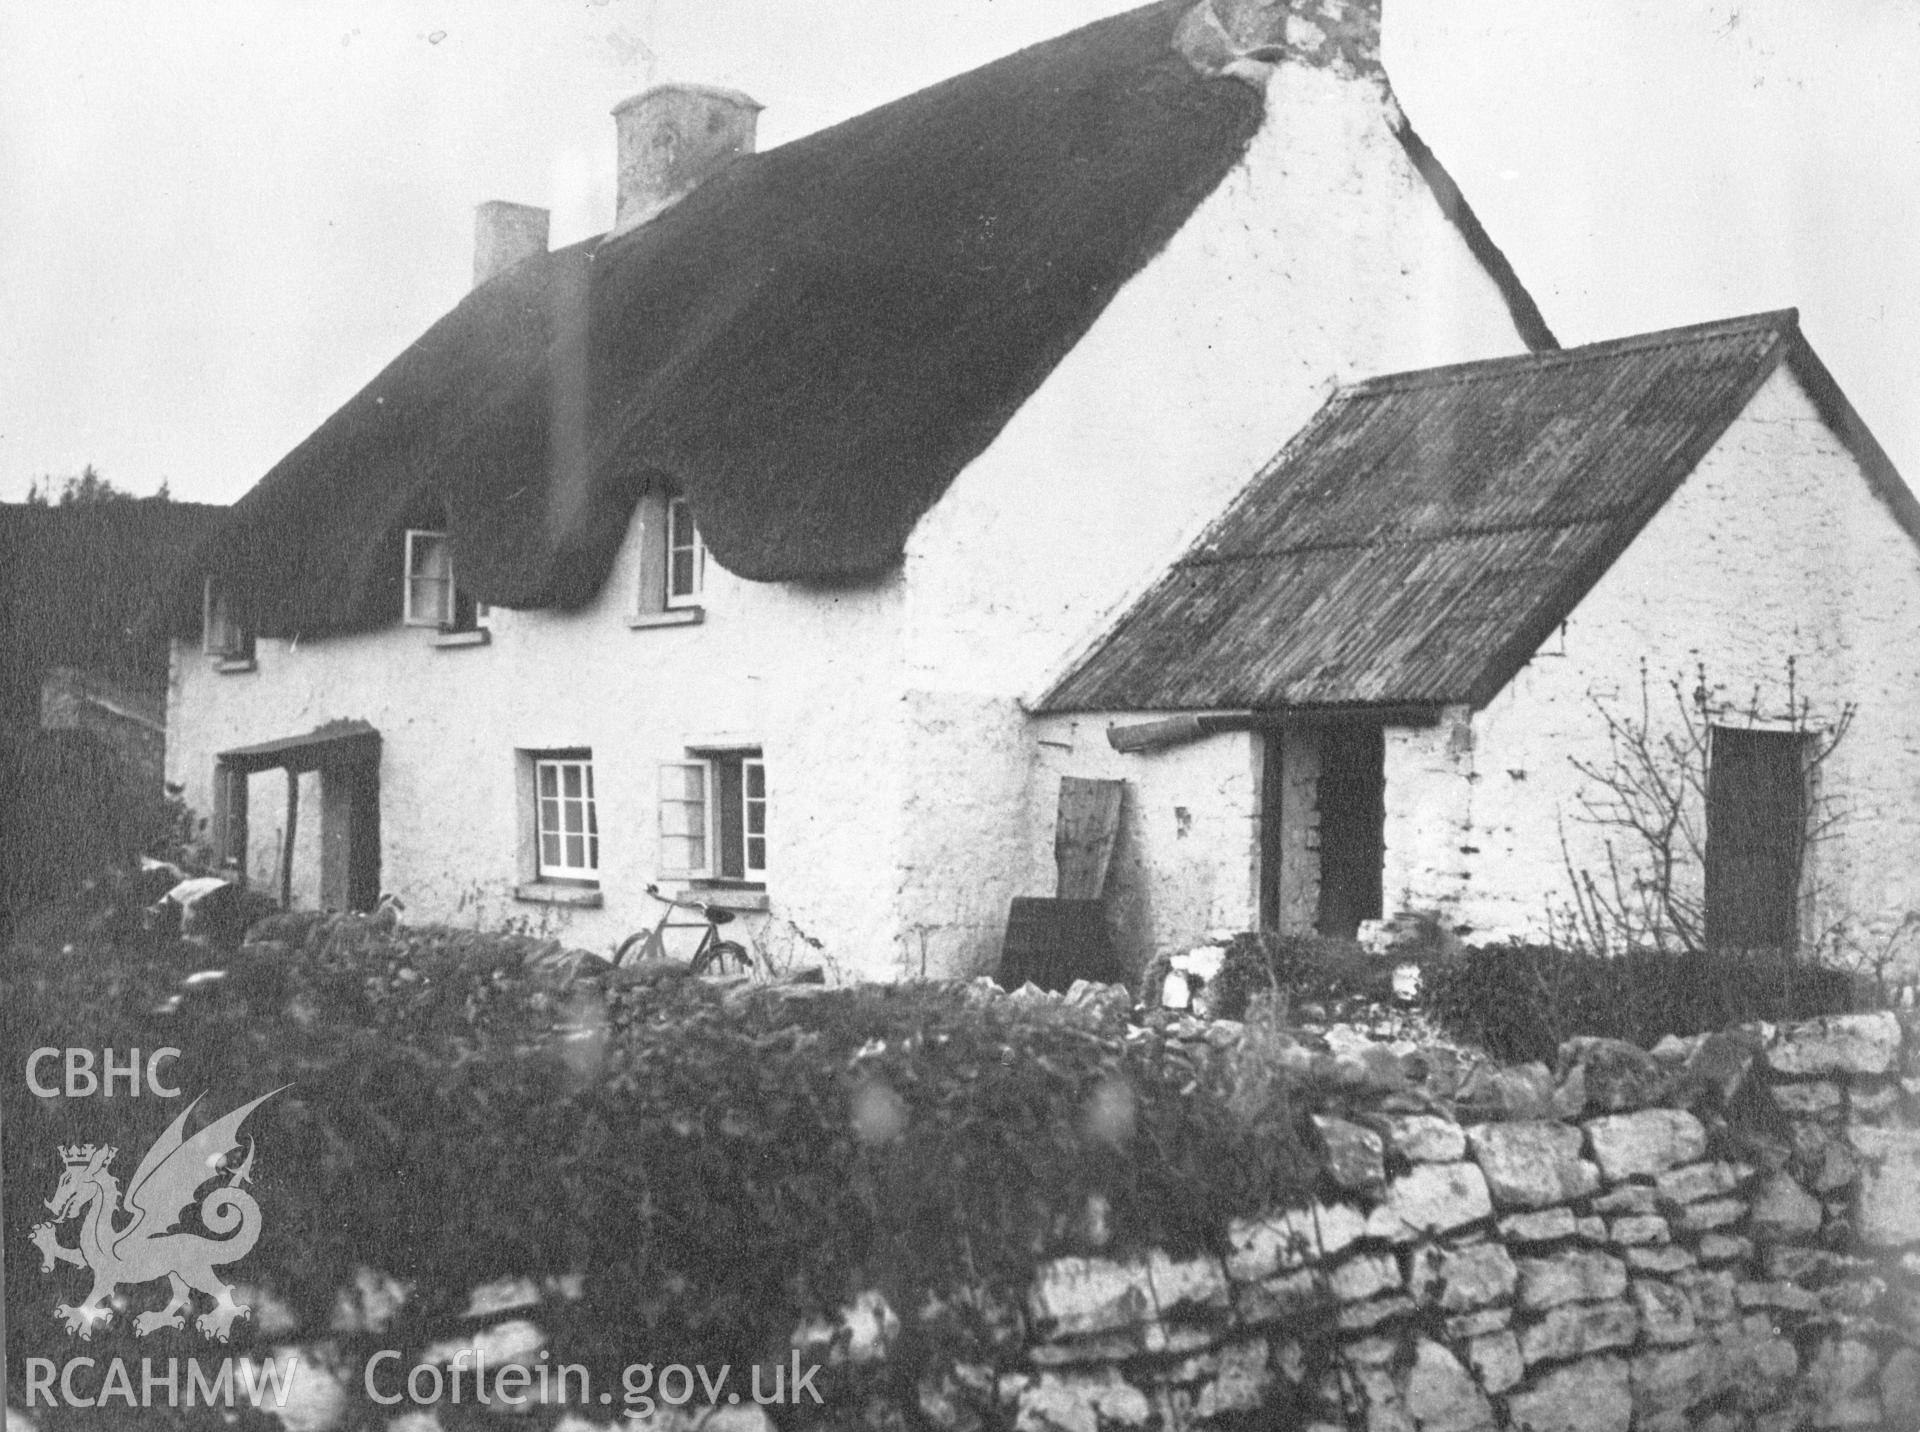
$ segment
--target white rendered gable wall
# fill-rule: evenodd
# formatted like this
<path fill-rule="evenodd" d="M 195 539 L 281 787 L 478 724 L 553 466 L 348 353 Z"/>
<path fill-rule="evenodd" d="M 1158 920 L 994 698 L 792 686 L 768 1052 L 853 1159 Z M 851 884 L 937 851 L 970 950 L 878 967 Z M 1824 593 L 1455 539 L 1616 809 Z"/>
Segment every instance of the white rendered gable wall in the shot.
<path fill-rule="evenodd" d="M 1039 763 L 1033 723 L 1019 705 L 1059 672 L 1069 652 L 1171 559 L 1308 419 L 1337 384 L 1377 373 L 1525 351 L 1503 297 L 1414 168 L 1391 128 L 1399 112 L 1381 81 L 1288 62 L 1268 80 L 1266 118 L 1243 160 L 1167 245 L 1113 300 L 1094 326 L 914 531 L 905 559 L 910 771 L 899 884 L 903 927 L 912 928 L 934 974 L 985 969 L 998 949 L 1010 896 L 1051 893 L 1056 767 Z M 1140 816 L 1153 830 L 1175 827 L 1172 807 Z M 1191 937 L 1168 919 L 1169 938 Z M 1165 911 L 1198 907 L 1170 898 Z"/>
<path fill-rule="evenodd" d="M 1607 768 L 1607 737 L 1594 700 L 1623 715 L 1638 711 L 1644 662 L 1657 724 L 1678 729 L 1671 680 L 1691 691 L 1704 667 L 1718 724 L 1780 726 L 1788 713 L 1787 658 L 1814 728 L 1831 725 L 1848 702 L 1858 707 L 1851 728 L 1821 773 L 1821 796 L 1847 814 L 1813 853 L 1804 930 L 1813 935 L 1844 916 L 1873 942 L 1920 902 L 1920 667 L 1920 552 L 1871 489 L 1858 464 L 1819 415 L 1798 380 L 1782 365 L 1673 496 L 1526 667 L 1480 713 L 1452 712 L 1437 730 L 1391 732 L 1388 752 L 1386 892 L 1389 907 L 1443 910 L 1476 940 L 1541 937 L 1570 889 L 1560 838 L 1569 841 L 1574 869 L 1604 870 L 1603 834 L 1579 818 L 1579 791 L 1602 794 L 1575 772 L 1571 757 Z"/>

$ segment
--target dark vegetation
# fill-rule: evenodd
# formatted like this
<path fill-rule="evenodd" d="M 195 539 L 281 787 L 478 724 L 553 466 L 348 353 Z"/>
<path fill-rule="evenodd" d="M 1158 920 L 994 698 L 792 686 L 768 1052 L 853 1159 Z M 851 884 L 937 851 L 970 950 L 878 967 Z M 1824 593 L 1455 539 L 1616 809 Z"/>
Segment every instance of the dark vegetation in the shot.
<path fill-rule="evenodd" d="M 57 489 L 37 490 L 26 505 L 0 504 L 0 940 L 11 920 L 68 891 L 76 880 L 159 840 L 168 818 L 159 789 L 144 789 L 107 743 L 84 731 L 40 731 L 39 690 L 50 667 L 69 665 L 152 691 L 165 689 L 168 655 L 167 640 L 142 631 L 143 615 L 221 509 L 164 498 L 128 498 L 90 468 Z"/>
<path fill-rule="evenodd" d="M 1850 971 L 1823 966 L 1790 951 L 1629 951 L 1609 955 L 1552 947 L 1515 944 L 1471 949 L 1426 970 L 1428 1008 L 1446 1027 L 1505 1062 L 1553 1061 L 1560 1042 L 1576 1035 L 1612 1036 L 1649 1048 L 1667 1035 L 1692 1035 L 1754 1021 L 1788 1021 L 1870 1007 L 1879 1001 L 1876 988 Z"/>
<path fill-rule="evenodd" d="M 1666 951 L 1641 949 L 1610 954 L 1546 945 L 1440 946 L 1382 958 L 1350 942 L 1268 934 L 1236 938 L 1216 983 L 1215 1013 L 1238 1019 L 1253 996 L 1269 991 L 1283 994 L 1293 1012 L 1336 1018 L 1364 1016 L 1368 1009 L 1393 1003 L 1392 970 L 1402 960 L 1419 965 L 1422 992 L 1417 1004 L 1443 1031 L 1505 1063 L 1554 1062 L 1560 1043 L 1577 1035 L 1616 1038 L 1649 1048 L 1668 1035 L 1688 1036 L 1754 1021 L 1788 1021 L 1879 1006 L 1886 999 L 1883 987 L 1856 971 L 1832 967 L 1792 951 Z"/>
<path fill-rule="evenodd" d="M 416 1288 L 397 1325 L 345 1348 L 349 1359 L 378 1346 L 417 1350 L 473 1326 L 461 1318 L 469 1288 L 494 1277 L 585 1274 L 583 1296 L 537 1310 L 556 1358 L 587 1363 L 606 1386 L 639 1348 L 656 1361 L 750 1362 L 780 1357 L 795 1325 L 877 1285 L 915 1336 L 988 1359 L 1041 1254 L 1164 1245 L 1188 1251 L 1219 1237 L 1232 1213 L 1302 1199 L 1318 1165 L 1299 1141 L 1284 1093 L 1251 1111 L 1233 1097 L 1233 1069 L 1127 1029 L 1118 1010 L 1031 1003 L 956 986 L 731 991 L 666 971 L 629 981 L 537 939 L 432 929 L 388 933 L 348 916 L 277 946 L 244 949 L 219 994 L 163 1018 L 150 1013 L 204 954 L 136 932 L 132 888 L 107 881 L 90 897 L 23 927 L 0 987 L 0 1031 L 10 1069 L 34 1047 L 182 1048 L 173 1081 L 216 1114 L 286 1084 L 249 1122 L 265 1233 L 243 1271 L 293 1306 L 304 1328 L 326 1329 L 336 1296 L 365 1265 Z M 115 1142 L 123 1177 L 179 1105 L 153 1099 L 35 1100 L 17 1076 L 4 1082 L 8 1249 L 21 1250 L 59 1171 L 59 1143 Z M 49 1310 L 78 1270 L 42 1276 L 36 1259 L 12 1259 L 7 1283 L 13 1358 L 73 1353 Z M 94 1338 L 91 1356 L 139 1355 L 125 1317 Z M 931 1300 L 953 1299 L 931 1320 L 915 1316 Z"/>

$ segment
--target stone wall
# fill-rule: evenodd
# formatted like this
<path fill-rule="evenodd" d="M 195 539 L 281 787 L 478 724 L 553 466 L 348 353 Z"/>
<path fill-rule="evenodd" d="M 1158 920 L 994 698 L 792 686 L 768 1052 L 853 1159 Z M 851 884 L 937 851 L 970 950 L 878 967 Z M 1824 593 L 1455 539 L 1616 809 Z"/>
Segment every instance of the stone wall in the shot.
<path fill-rule="evenodd" d="M 1222 1257 L 1063 1258 L 1044 1265 L 1029 1298 L 1025 1367 L 998 1375 L 984 1419 L 1030 1429 L 1162 1428 L 1243 1425 L 1363 1427 L 1372 1432 L 1460 1432 L 1499 1427 L 1545 1432 L 1625 1432 L 1630 1429 L 1912 1428 L 1920 1419 L 1920 1226 L 1920 1025 L 1880 1012 L 1666 1043 L 1657 1058 L 1613 1041 L 1575 1041 L 1563 1050 L 1561 1075 L 1511 1070 L 1491 1092 L 1499 1117 L 1474 1118 L 1422 1092 L 1390 1092 L 1365 1109 L 1317 1116 L 1337 1188 L 1313 1206 L 1235 1223 Z"/>
<path fill-rule="evenodd" d="M 928 1427 L 947 1432 L 1170 1432 L 1174 1429 L 1302 1428 L 1310 1432 L 1784 1432 L 1838 1427 L 1908 1432 L 1920 1423 L 1920 1016 L 1879 1012 L 1665 1041 L 1652 1053 L 1613 1040 L 1569 1040 L 1554 1072 L 1540 1064 L 1505 1070 L 1437 1049 L 1405 1053 L 1354 1035 L 1320 1051 L 1228 1022 L 1165 1016 L 1172 1057 L 1202 1064 L 1251 1039 L 1313 1091 L 1326 1180 L 1316 1203 L 1233 1221 L 1212 1251 L 1085 1252 L 1106 1239 L 1099 1209 L 1080 1222 L 1080 1252 L 1043 1261 L 1020 1307 L 978 1289 L 897 1311 L 874 1289 L 792 1335 L 794 1364 L 821 1367 L 824 1403 L 770 1415 L 757 1406 L 659 1407 L 646 1422 L 571 1407 L 554 1426 L 575 1432 L 641 1425 L 669 1432 Z M 511 1278 L 471 1291 L 469 1337 L 436 1344 L 431 1362 L 484 1348 L 493 1366 L 544 1358 L 543 1306 L 581 1297 L 579 1280 Z M 277 1415 L 294 1432 L 346 1426 L 361 1377 L 332 1342 L 302 1343 L 287 1308 L 255 1289 L 257 1325 L 301 1365 L 294 1396 Z M 377 1330 L 406 1293 L 371 1270 L 343 1298 L 332 1332 Z M 385 1413 L 388 1432 L 431 1432 L 448 1425 L 430 1408 Z M 940 1335 L 959 1309 L 975 1332 L 956 1343 Z"/>

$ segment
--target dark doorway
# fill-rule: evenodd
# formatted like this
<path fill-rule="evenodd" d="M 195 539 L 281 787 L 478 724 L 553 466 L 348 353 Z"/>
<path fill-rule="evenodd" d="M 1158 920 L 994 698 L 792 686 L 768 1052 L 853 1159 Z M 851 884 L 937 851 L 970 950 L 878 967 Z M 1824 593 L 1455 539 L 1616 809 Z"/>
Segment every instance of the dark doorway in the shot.
<path fill-rule="evenodd" d="M 1259 867 L 1259 916 L 1261 929 L 1272 931 L 1281 929 L 1281 874 L 1283 859 L 1284 770 L 1282 733 L 1277 729 L 1270 729 L 1263 735 L 1263 755 Z"/>
<path fill-rule="evenodd" d="M 1705 867 L 1705 938 L 1709 947 L 1739 949 L 1788 947 L 1798 942 L 1799 898 L 1807 812 L 1804 735 L 1796 732 L 1758 731 L 1716 727 L 1711 731 L 1707 795 L 1707 837 Z"/>
<path fill-rule="evenodd" d="M 367 760 L 322 767 L 321 902 L 324 908 L 371 912 L 381 899 L 378 765 Z"/>
<path fill-rule="evenodd" d="M 1379 725 L 1324 726 L 1320 735 L 1321 769 L 1317 785 L 1320 882 L 1316 930 L 1325 937 L 1353 939 L 1362 921 L 1381 919 L 1383 908 L 1384 804 L 1384 731 Z"/>

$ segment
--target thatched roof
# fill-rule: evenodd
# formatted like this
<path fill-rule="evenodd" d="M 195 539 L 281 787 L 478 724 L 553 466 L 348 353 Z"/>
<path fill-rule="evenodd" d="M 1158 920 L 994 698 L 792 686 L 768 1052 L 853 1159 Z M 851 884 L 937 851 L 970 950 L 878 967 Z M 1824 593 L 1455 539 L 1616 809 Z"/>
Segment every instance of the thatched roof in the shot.
<path fill-rule="evenodd" d="M 1920 542 L 1920 507 L 1803 338 L 1791 309 L 1580 347 L 1377 378 L 1341 390 L 1197 542 L 1038 703 L 1039 710 L 1298 710 L 1362 706 L 1482 705 L 1498 692 L 1568 615 L 1784 362 L 1802 383 L 1896 519 Z"/>
<path fill-rule="evenodd" d="M 872 577 L 897 562 L 913 526 L 1085 333 L 1120 286 L 1153 256 L 1240 159 L 1261 120 L 1261 96 L 1240 80 L 1200 76 L 1170 44 L 1188 0 L 1167 0 L 1044 43 L 773 151 L 739 160 L 662 216 L 605 244 L 586 243 L 524 262 L 472 293 L 260 481 L 203 556 L 266 635 L 311 635 L 381 626 L 400 611 L 400 530 L 410 523 L 448 528 L 461 580 L 483 601 L 515 607 L 579 607 L 600 590 L 641 491 L 669 480 L 688 496 L 714 559 L 749 580 L 838 581 Z M 183 591 L 177 619 L 193 621 L 197 595 Z M 1508 299 L 1532 307 L 1507 274 Z M 1441 202 L 1472 233 L 1471 213 Z"/>

